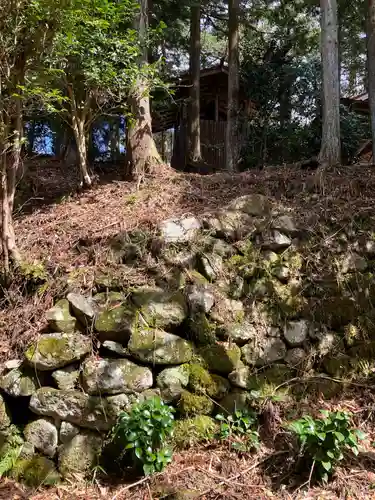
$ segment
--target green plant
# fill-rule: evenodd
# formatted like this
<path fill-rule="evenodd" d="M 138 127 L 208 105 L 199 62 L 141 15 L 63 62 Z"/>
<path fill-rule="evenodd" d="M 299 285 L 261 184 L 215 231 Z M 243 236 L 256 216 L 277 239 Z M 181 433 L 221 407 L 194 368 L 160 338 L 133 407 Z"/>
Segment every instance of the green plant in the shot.
<path fill-rule="evenodd" d="M 112 439 L 118 438 L 123 446 L 123 456 L 128 450 L 131 451 L 133 464 L 137 467 L 142 466 L 145 475 L 150 475 L 156 472 L 162 471 L 166 465 L 170 463 L 172 458 L 172 453 L 170 449 L 164 446 L 165 441 L 172 436 L 174 424 L 174 409 L 162 402 L 160 398 L 156 397 L 133 405 L 130 413 L 122 412 L 119 416 L 118 420 L 113 430 Z"/>
<path fill-rule="evenodd" d="M 288 428 L 297 435 L 301 446 L 301 454 L 306 455 L 312 462 L 311 473 L 315 469 L 316 473 L 324 482 L 328 481 L 329 476 L 332 472 L 337 462 L 341 461 L 344 457 L 345 450 L 349 450 L 356 455 L 358 454 L 358 438 L 363 440 L 364 434 L 358 430 L 353 430 L 350 426 L 350 414 L 346 412 L 331 412 L 323 410 L 320 413 L 324 418 L 314 419 L 308 415 L 289 424 Z"/>
<path fill-rule="evenodd" d="M 23 440 L 20 432 L 14 425 L 9 430 L 9 435 L 0 449 L 0 478 L 9 473 L 14 467 L 21 453 L 23 446 Z"/>
<path fill-rule="evenodd" d="M 218 414 L 216 418 L 220 423 L 220 427 L 218 437 L 222 440 L 227 441 L 230 447 L 238 451 L 245 452 L 250 450 L 259 446 L 259 434 L 256 429 L 257 423 L 257 417 L 255 413 L 248 410 L 237 410 L 231 415 Z"/>

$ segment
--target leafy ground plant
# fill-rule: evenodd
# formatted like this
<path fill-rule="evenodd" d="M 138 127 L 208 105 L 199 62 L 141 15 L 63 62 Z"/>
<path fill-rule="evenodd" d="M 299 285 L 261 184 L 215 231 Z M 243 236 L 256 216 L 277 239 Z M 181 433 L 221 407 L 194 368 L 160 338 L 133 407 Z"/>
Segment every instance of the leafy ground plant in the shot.
<path fill-rule="evenodd" d="M 358 439 L 364 439 L 364 434 L 360 431 L 351 428 L 351 415 L 347 412 L 331 412 L 323 410 L 321 412 L 322 418 L 314 419 L 310 416 L 306 416 L 289 424 L 288 428 L 297 435 L 299 441 L 301 446 L 301 454 L 305 456 L 312 461 L 310 479 L 314 470 L 320 480 L 327 482 L 334 469 L 335 465 L 344 458 L 345 451 L 350 451 L 356 455 L 358 454 Z"/>
<path fill-rule="evenodd" d="M 162 402 L 160 398 L 156 397 L 134 405 L 129 413 L 125 412 L 121 413 L 113 430 L 113 439 L 119 439 L 123 447 L 124 454 L 131 451 L 133 464 L 137 467 L 142 467 L 144 475 L 150 475 L 156 472 L 160 472 L 171 462 L 172 456 L 171 450 L 163 445 L 173 434 L 174 420 L 174 409 Z"/>
<path fill-rule="evenodd" d="M 237 410 L 231 415 L 225 415 L 219 414 L 215 417 L 220 423 L 219 438 L 229 443 L 230 448 L 243 452 L 251 451 L 251 449 L 258 448 L 259 444 L 259 434 L 256 429 L 257 425 L 257 417 L 255 413 L 250 411 L 243 411 Z"/>

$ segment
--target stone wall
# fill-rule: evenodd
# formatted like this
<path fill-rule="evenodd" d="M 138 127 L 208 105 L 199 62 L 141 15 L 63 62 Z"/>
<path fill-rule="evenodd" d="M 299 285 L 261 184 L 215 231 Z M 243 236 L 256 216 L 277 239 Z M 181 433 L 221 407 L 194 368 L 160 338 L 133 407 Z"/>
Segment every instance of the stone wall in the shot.
<path fill-rule="evenodd" d="M 157 395 L 176 406 L 179 418 L 215 413 L 217 403 L 229 411 L 249 404 L 256 394 L 268 393 L 284 383 L 294 395 L 321 393 L 329 397 L 343 386 L 331 379 L 362 377 L 372 371 L 374 317 L 373 258 L 375 254 L 375 242 L 369 233 L 347 234 L 344 230 L 320 234 L 312 233 L 285 209 L 273 205 L 260 194 L 237 198 L 229 207 L 214 213 L 163 221 L 157 234 L 131 233 L 118 236 L 111 252 L 123 270 L 140 265 L 150 271 L 144 285 L 124 288 L 117 276 L 98 276 L 96 288 L 89 297 L 74 290 L 47 312 L 49 333 L 41 333 L 25 352 L 23 359 L 7 361 L 1 369 L 0 424 L 1 456 L 12 443 L 16 424 L 21 424 L 23 448 L 15 468 L 19 477 L 25 477 L 33 467 L 38 469 L 38 480 L 89 472 L 101 449 L 103 439 L 121 411 L 129 410 L 133 403 Z"/>

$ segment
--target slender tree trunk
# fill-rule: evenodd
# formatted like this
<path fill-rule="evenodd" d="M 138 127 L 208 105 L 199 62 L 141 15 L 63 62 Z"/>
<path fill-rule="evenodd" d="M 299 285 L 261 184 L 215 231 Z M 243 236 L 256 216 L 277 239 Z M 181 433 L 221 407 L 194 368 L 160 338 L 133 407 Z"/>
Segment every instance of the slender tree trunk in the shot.
<path fill-rule="evenodd" d="M 340 122 L 340 91 L 339 68 L 338 34 L 337 11 L 337 0 L 321 0 L 321 43 L 323 78 L 323 118 L 322 141 L 319 161 L 321 165 L 330 167 L 339 165 L 341 161 Z"/>
<path fill-rule="evenodd" d="M 79 164 L 81 176 L 81 180 L 82 186 L 87 188 L 91 187 L 92 183 L 88 168 L 87 155 L 87 142 L 85 126 L 85 122 L 78 115 L 72 115 L 72 127 L 75 140 L 77 148 Z"/>
<path fill-rule="evenodd" d="M 226 143 L 226 169 L 230 172 L 236 171 L 239 158 L 238 116 L 239 100 L 239 0 L 229 0 L 229 38 L 228 42 L 229 50 L 229 65 L 228 88 L 228 105 L 227 120 Z"/>
<path fill-rule="evenodd" d="M 148 82 L 140 75 L 135 84 L 131 90 L 131 95 L 129 99 L 132 117 L 128 125 L 128 161 L 130 169 L 137 182 L 138 186 L 142 183 L 147 172 L 151 171 L 153 166 L 162 162 L 153 139 L 152 132 L 152 122 L 150 106 L 149 89 Z M 147 52 L 146 39 L 148 24 L 148 0 L 140 0 L 140 10 L 137 21 L 137 27 L 140 43 L 142 47 L 142 53 L 140 59 L 140 67 L 148 64 L 147 57 Z"/>
<path fill-rule="evenodd" d="M 372 163 L 375 164 L 375 0 L 368 0 L 367 23 L 367 51 L 368 57 L 367 61 L 368 69 L 368 90 L 370 110 L 372 135 L 372 148 L 373 154 Z"/>
<path fill-rule="evenodd" d="M 83 107 L 79 109 L 77 105 L 76 98 L 74 91 L 70 84 L 67 88 L 70 99 L 71 113 L 71 124 L 77 149 L 81 179 L 81 183 L 82 187 L 90 188 L 92 185 L 92 181 L 89 173 L 88 164 L 87 145 L 86 122 L 87 114 L 90 104 L 90 98 L 86 95 L 86 100 Z"/>
<path fill-rule="evenodd" d="M 190 104 L 188 125 L 189 125 L 188 133 L 189 141 L 189 161 L 192 163 L 201 162 L 201 148 L 200 125 L 200 70 L 201 48 L 201 29 L 200 25 L 201 19 L 201 8 L 200 1 L 197 1 L 197 3 L 191 7 L 190 43 L 190 72 L 192 83 L 190 94 Z"/>

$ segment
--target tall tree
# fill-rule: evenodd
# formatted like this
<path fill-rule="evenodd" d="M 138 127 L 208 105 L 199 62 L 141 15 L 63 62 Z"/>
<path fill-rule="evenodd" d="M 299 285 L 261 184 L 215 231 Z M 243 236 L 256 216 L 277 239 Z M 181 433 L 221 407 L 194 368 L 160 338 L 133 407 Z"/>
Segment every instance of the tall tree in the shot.
<path fill-rule="evenodd" d="M 370 110 L 371 118 L 372 140 L 373 162 L 375 164 L 375 0 L 368 0 L 367 25 L 367 42 L 368 64 L 368 90 Z"/>
<path fill-rule="evenodd" d="M 335 166 L 340 164 L 341 158 L 340 123 L 340 91 L 339 68 L 338 31 L 337 0 L 321 0 L 321 44 L 322 66 L 323 94 L 323 116 L 322 139 L 319 161 L 322 166 Z"/>
<path fill-rule="evenodd" d="M 228 103 L 227 120 L 226 143 L 226 169 L 231 172 L 236 171 L 239 157 L 238 119 L 239 105 L 239 0 L 229 0 L 229 26 L 228 45 L 229 59 L 228 63 L 229 67 L 228 84 Z"/>
<path fill-rule="evenodd" d="M 138 186 L 142 183 L 147 172 L 151 170 L 153 166 L 161 163 L 161 159 L 158 153 L 152 134 L 152 122 L 150 106 L 150 67 L 148 64 L 148 17 L 149 13 L 148 4 L 148 0 L 139 0 L 139 10 L 136 20 L 136 28 L 138 35 L 140 49 L 138 73 L 131 88 L 129 101 L 130 105 L 131 117 L 129 121 L 128 140 L 128 167 L 137 181 Z"/>
<path fill-rule="evenodd" d="M 200 116 L 200 77 L 201 55 L 201 2 L 198 1 L 191 6 L 190 37 L 190 66 L 191 84 L 189 114 L 188 121 L 189 127 L 188 131 L 189 143 L 189 161 L 192 163 L 200 162 L 201 158 Z"/>

